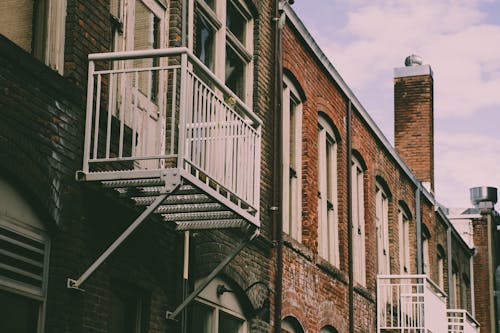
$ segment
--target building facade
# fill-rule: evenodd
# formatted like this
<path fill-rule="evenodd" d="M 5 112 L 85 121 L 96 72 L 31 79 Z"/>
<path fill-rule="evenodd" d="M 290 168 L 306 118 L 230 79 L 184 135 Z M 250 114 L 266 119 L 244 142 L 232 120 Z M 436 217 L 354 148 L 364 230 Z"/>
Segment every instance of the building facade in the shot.
<path fill-rule="evenodd" d="M 477 332 L 476 311 L 482 332 L 488 332 L 482 288 L 474 282 L 486 277 L 470 245 L 465 241 L 433 197 L 433 83 L 431 67 L 414 61 L 395 71 L 396 148 L 392 147 L 288 4 L 279 1 L 209 0 L 25 0 L 2 2 L 0 12 L 0 228 L 0 331 L 10 332 L 331 332 Z"/>

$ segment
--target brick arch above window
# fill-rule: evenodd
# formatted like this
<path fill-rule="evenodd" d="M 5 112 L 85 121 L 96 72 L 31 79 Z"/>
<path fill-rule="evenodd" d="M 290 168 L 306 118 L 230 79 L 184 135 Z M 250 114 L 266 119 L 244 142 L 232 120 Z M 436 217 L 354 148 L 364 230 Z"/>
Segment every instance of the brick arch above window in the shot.
<path fill-rule="evenodd" d="M 359 151 L 355 149 L 352 149 L 352 153 L 353 159 L 357 161 L 361 167 L 363 171 L 364 172 L 368 170 L 367 164 Z"/>
<path fill-rule="evenodd" d="M 409 221 L 411 221 L 413 217 L 411 213 L 411 211 L 409 207 L 405 201 L 401 200 L 399 200 L 398 203 L 399 206 L 402 211 L 406 216 Z"/>
<path fill-rule="evenodd" d="M 387 197 L 388 199 L 392 198 L 392 193 L 388 184 L 384 178 L 382 176 L 378 175 L 375 178 L 377 184 L 380 185 L 381 189 L 382 189 Z"/>
<path fill-rule="evenodd" d="M 318 110 L 318 117 L 319 121 L 323 122 L 328 125 L 333 133 L 333 137 L 337 143 L 341 142 L 341 136 L 337 126 L 335 124 L 332 119 L 328 116 L 326 112 L 320 110 L 319 112 Z"/>
<path fill-rule="evenodd" d="M 300 102 L 305 102 L 307 99 L 307 97 L 304 90 L 303 91 L 302 85 L 295 75 L 294 75 L 292 71 L 287 68 L 283 68 L 283 76 L 289 80 L 293 85 L 297 91 L 298 96 L 297 97 L 302 101 Z"/>

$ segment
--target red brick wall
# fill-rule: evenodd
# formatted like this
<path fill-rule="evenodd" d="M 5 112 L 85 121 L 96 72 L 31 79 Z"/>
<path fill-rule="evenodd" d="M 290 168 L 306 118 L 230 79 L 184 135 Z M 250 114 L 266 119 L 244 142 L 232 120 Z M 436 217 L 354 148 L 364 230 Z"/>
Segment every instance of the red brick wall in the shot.
<path fill-rule="evenodd" d="M 490 294 L 490 278 L 488 252 L 488 223 L 485 215 L 483 218 L 473 220 L 473 226 L 474 244 L 476 248 L 476 253 L 474 257 L 474 276 L 475 298 L 475 314 L 476 320 L 481 324 L 481 333 L 494 333 L 494 331 L 490 324 L 490 297 L 493 297 Z"/>
<path fill-rule="evenodd" d="M 433 190 L 434 178 L 434 144 L 433 140 L 434 136 L 433 129 L 433 78 L 429 75 L 418 75 L 420 76 L 402 77 L 395 78 L 394 81 L 395 143 L 396 150 L 419 180 L 423 182 L 430 182 Z"/>

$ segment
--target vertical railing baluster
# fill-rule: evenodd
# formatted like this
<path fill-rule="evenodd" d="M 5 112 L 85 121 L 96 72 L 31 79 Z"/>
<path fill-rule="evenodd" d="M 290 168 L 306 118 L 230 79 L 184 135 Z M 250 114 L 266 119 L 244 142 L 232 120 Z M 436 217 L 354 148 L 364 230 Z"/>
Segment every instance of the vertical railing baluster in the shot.
<path fill-rule="evenodd" d="M 125 116 L 126 110 L 122 110 L 122 112 L 120 112 L 120 118 L 119 116 L 120 121 L 119 136 L 119 142 L 118 157 L 123 157 L 123 146 L 124 128 Z M 124 74 L 125 78 L 125 81 L 127 81 L 127 74 Z M 126 108 L 127 103 L 123 103 L 125 104 L 124 108 Z M 137 84 L 137 82 L 134 83 Z"/>
<path fill-rule="evenodd" d="M 97 77 L 96 99 L 96 103 L 95 106 L 96 110 L 95 114 L 94 133 L 94 140 L 93 159 L 98 158 L 97 154 L 98 152 L 99 133 L 100 111 L 101 88 L 101 81 L 102 79 L 101 74 L 98 74 Z"/>
<path fill-rule="evenodd" d="M 171 71 L 173 72 L 172 77 L 172 89 L 171 98 L 172 100 L 170 112 L 171 112 L 170 136 L 170 150 L 168 154 L 174 154 L 175 135 L 176 129 L 175 131 L 176 112 L 177 90 L 177 68 L 175 68 Z M 191 75 L 186 75 L 187 82 L 187 86 L 188 92 L 190 89 L 190 81 Z M 185 112 L 189 113 L 190 103 L 187 103 Z M 166 115 L 165 119 L 168 119 L 168 115 Z M 168 96 L 168 87 L 167 89 L 167 98 Z M 169 100 L 165 97 L 165 101 Z M 167 131 L 167 126 L 165 126 L 165 127 Z M 168 76 L 168 71 L 167 74 Z"/>
<path fill-rule="evenodd" d="M 114 86 L 116 83 L 115 81 L 117 80 L 118 74 L 112 73 L 110 76 L 110 91 L 108 101 L 108 110 L 106 126 L 106 148 L 105 157 L 107 160 L 110 156 L 111 134 L 111 130 L 112 118 L 114 107 L 117 107 L 117 102 L 116 100 L 118 96 L 116 96 Z M 123 100 L 123 94 L 122 97 L 122 108 L 124 103 Z"/>
<path fill-rule="evenodd" d="M 188 69 L 187 64 L 187 54 L 184 52 L 181 56 L 181 76 L 179 110 L 179 131 L 178 150 L 178 154 L 177 158 L 178 168 L 184 168 L 184 161 L 185 157 L 184 155 L 185 151 L 186 127 L 186 108 L 187 98 L 186 94 L 187 86 L 187 73 Z"/>
<path fill-rule="evenodd" d="M 93 61 L 89 61 L 88 74 L 87 99 L 86 121 L 85 128 L 85 138 L 83 162 L 82 170 L 86 173 L 89 171 L 89 164 L 91 141 L 91 133 L 93 113 L 94 75 L 95 65 Z"/>
<path fill-rule="evenodd" d="M 138 91 L 137 87 L 138 85 L 136 84 L 134 88 L 133 95 L 133 99 L 134 101 L 131 109 L 132 111 L 132 125 L 131 123 L 132 129 L 132 147 L 131 151 L 132 157 L 136 157 L 137 151 L 136 153 L 137 137 L 137 129 L 138 125 L 137 124 L 139 116 L 137 113 L 140 112 L 138 106 Z M 137 84 L 138 82 L 139 78 L 139 74 L 136 70 L 134 74 L 135 75 L 134 79 Z"/>

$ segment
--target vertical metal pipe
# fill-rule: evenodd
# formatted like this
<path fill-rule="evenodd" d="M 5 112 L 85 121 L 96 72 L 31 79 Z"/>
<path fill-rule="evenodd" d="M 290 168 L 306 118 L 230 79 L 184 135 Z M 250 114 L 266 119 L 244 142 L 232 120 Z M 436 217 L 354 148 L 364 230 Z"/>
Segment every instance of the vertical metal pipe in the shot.
<path fill-rule="evenodd" d="M 455 286 L 453 284 L 453 279 L 452 275 L 453 270 L 452 261 L 453 263 L 452 241 L 452 231 L 451 226 L 448 226 L 447 233 L 447 252 L 446 256 L 447 260 L 448 282 L 448 308 L 453 308 L 451 307 L 455 304 L 454 293 Z"/>
<path fill-rule="evenodd" d="M 346 133 L 347 155 L 346 167 L 347 181 L 347 214 L 348 248 L 348 266 L 349 282 L 348 286 L 349 306 L 349 332 L 354 333 L 354 277 L 353 258 L 352 229 L 353 225 L 352 216 L 352 168 L 351 164 L 352 162 L 352 136 L 351 129 L 352 107 L 351 100 L 348 100 L 346 120 Z"/>
<path fill-rule="evenodd" d="M 422 227 L 421 204 L 421 188 L 419 183 L 415 191 L 415 205 L 416 227 L 416 239 L 417 257 L 416 255 L 417 263 L 417 274 L 423 274 L 423 264 L 422 241 Z"/>
<path fill-rule="evenodd" d="M 274 45 L 274 87 L 275 85 L 274 98 L 273 131 L 273 208 L 272 212 L 273 216 L 274 236 L 276 247 L 276 261 L 274 315 L 274 332 L 281 333 L 282 296 L 283 258 L 282 200 L 282 187 L 283 189 L 282 172 L 283 155 L 282 146 L 282 96 L 283 84 L 282 43 L 282 30 L 279 25 L 280 9 L 280 0 L 273 1 Z"/>

